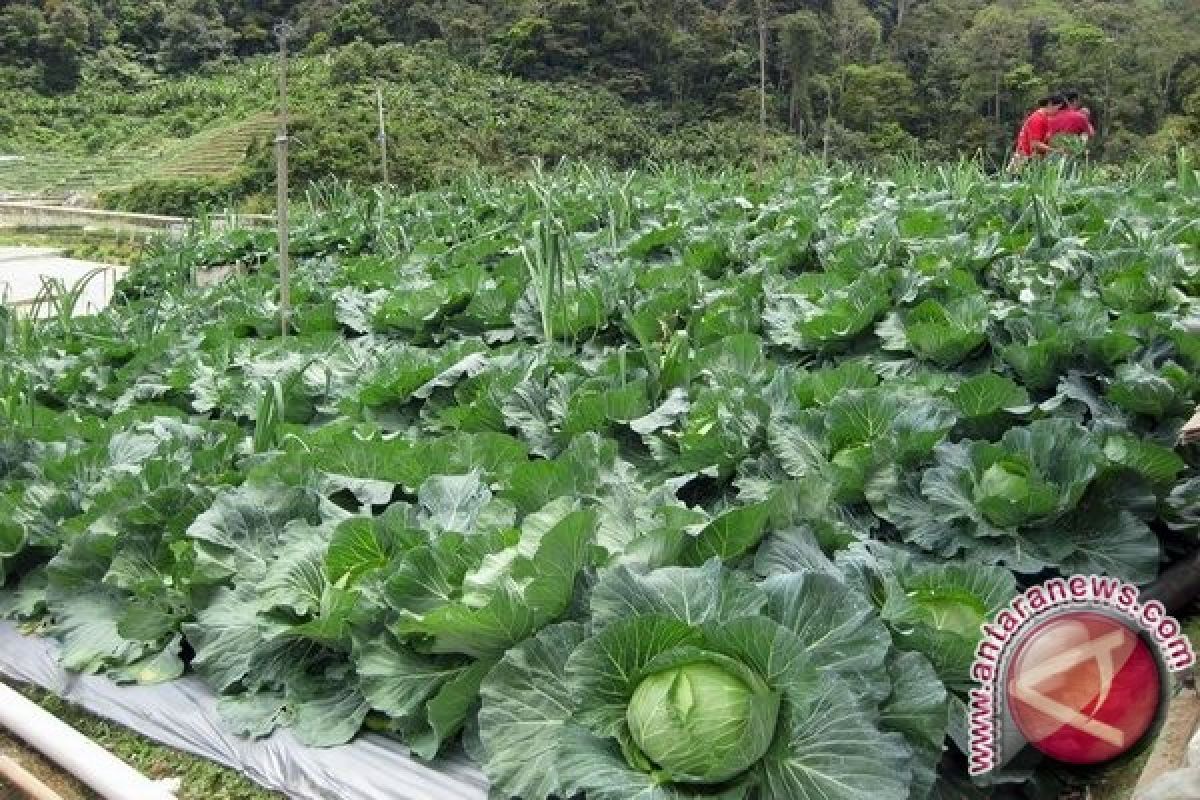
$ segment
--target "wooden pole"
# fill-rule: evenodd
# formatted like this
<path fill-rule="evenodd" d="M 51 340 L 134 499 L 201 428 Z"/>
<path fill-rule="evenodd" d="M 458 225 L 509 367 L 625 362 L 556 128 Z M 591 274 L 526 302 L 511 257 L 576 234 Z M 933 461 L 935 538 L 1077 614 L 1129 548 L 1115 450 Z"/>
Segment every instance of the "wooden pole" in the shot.
<path fill-rule="evenodd" d="M 376 85 L 379 131 L 378 135 L 381 153 L 381 167 L 383 183 L 385 187 L 390 185 L 388 164 L 387 143 L 383 91 L 381 83 Z"/>
<path fill-rule="evenodd" d="M 289 330 L 290 314 L 290 274 L 288 258 L 289 234 L 288 205 L 289 196 L 288 177 L 288 128 L 287 43 L 293 27 L 287 22 L 282 22 L 274 29 L 280 45 L 278 86 L 279 96 L 279 109 L 278 132 L 275 140 L 277 168 L 277 211 L 280 295 L 281 336 L 286 338 Z"/>

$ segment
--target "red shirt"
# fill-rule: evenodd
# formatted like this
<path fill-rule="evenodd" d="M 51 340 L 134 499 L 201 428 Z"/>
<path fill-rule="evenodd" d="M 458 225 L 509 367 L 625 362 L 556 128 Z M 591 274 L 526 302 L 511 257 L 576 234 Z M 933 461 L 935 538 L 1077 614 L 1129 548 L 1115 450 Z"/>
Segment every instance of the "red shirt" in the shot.
<path fill-rule="evenodd" d="M 1049 121 L 1049 134 L 1051 138 L 1061 134 L 1095 136 L 1095 130 L 1086 111 L 1080 110 L 1067 109 L 1058 113 L 1054 118 Z"/>
<path fill-rule="evenodd" d="M 1034 144 L 1038 142 L 1049 142 L 1051 120 L 1042 108 L 1031 113 L 1024 123 L 1018 136 L 1016 148 L 1019 153 L 1027 157 L 1035 156 Z"/>

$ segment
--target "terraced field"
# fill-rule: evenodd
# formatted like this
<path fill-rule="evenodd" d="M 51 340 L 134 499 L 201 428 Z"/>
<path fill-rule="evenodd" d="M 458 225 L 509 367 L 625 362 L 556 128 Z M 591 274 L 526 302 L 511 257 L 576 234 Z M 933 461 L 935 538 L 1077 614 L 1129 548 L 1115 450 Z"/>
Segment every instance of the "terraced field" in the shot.
<path fill-rule="evenodd" d="M 256 140 L 271 140 L 276 124 L 276 116 L 265 112 L 250 117 L 227 127 L 205 132 L 187 140 L 164 158 L 163 165 L 154 172 L 153 177 L 172 178 L 197 178 L 230 174 L 243 160 L 250 146 Z"/>
<path fill-rule="evenodd" d="M 114 151 L 92 157 L 58 154 L 25 156 L 22 160 L 0 164 L 0 195 L 62 198 L 75 193 L 89 194 L 99 190 L 123 187 L 142 180 L 157 179 L 199 178 L 229 174 L 244 160 L 247 150 L 256 138 L 271 137 L 275 124 L 275 116 L 269 113 L 262 113 L 180 140 L 168 140 L 156 147 Z"/>
<path fill-rule="evenodd" d="M 144 152 L 117 151 L 92 158 L 76 157 L 62 154 L 28 155 L 21 160 L 0 165 L 0 196 L 29 196 L 59 198 L 75 193 L 92 191 L 99 188 L 122 185 L 134 181 L 143 173 L 155 154 Z"/>

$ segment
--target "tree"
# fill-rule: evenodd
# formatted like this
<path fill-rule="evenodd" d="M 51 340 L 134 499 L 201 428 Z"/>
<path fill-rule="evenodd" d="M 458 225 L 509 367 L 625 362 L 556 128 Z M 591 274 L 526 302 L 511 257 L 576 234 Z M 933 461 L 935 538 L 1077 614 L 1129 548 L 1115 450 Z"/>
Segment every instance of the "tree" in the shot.
<path fill-rule="evenodd" d="M 546 39 L 549 34 L 552 23 L 547 19 L 539 17 L 526 17 L 514 22 L 498 39 L 498 46 L 500 50 L 500 64 L 520 75 L 535 75 L 543 62 L 546 49 Z"/>
<path fill-rule="evenodd" d="M 828 18 L 828 32 L 831 54 L 834 60 L 835 72 L 852 63 L 868 63 L 873 60 L 876 49 L 881 42 L 882 28 L 878 20 L 865 8 L 860 0 L 833 0 L 831 13 Z"/>
<path fill-rule="evenodd" d="M 73 88 L 78 82 L 82 72 L 84 52 L 89 36 L 88 18 L 85 12 L 71 1 L 58 4 L 47 18 L 45 26 L 38 41 L 38 52 L 43 65 L 43 86 L 52 91 L 65 91 Z"/>
<path fill-rule="evenodd" d="M 967 73 L 960 89 L 966 105 L 990 120 L 988 141 L 979 143 L 988 147 L 996 157 L 1000 157 L 1023 113 L 1028 100 L 1027 93 L 1041 89 L 1022 85 L 1019 100 L 1005 104 L 1006 76 L 1039 75 L 1035 68 L 1019 69 L 1030 64 L 1029 29 L 1015 18 L 1011 9 L 990 6 L 977 13 L 964 39 Z"/>
<path fill-rule="evenodd" d="M 228 37 L 220 19 L 204 16 L 196 10 L 184 8 L 170 11 L 163 21 L 164 37 L 163 48 L 160 54 L 160 62 L 167 71 L 180 72 L 192 69 L 204 62 L 222 56 L 228 50 Z"/>
<path fill-rule="evenodd" d="M 812 126 L 811 84 L 817 60 L 817 46 L 822 33 L 819 19 L 810 11 L 799 11 L 783 17 L 778 21 L 783 59 L 790 81 L 789 106 L 789 126 L 803 137 Z"/>
<path fill-rule="evenodd" d="M 40 9 L 25 5 L 13 5 L 0 10 L 0 60 L 6 63 L 27 64 L 38 59 L 38 44 L 45 34 L 46 18 Z"/>
<path fill-rule="evenodd" d="M 344 43 L 363 41 L 378 43 L 386 39 L 387 35 L 375 4 L 372 0 L 353 0 L 341 7 L 333 19 L 330 33 L 335 42 Z"/>
<path fill-rule="evenodd" d="M 849 128 L 869 133 L 890 123 L 903 127 L 910 122 L 916 108 L 913 82 L 899 65 L 882 63 L 869 65 L 849 65 L 844 69 L 843 80 L 844 92 L 839 104 L 841 123 Z"/>
<path fill-rule="evenodd" d="M 862 4 L 859 0 L 833 0 L 827 24 L 830 52 L 833 62 L 833 79 L 826 84 L 826 107 L 824 152 L 826 159 L 830 152 L 830 140 L 836 119 L 836 102 L 846 94 L 845 80 L 847 67 L 858 60 L 870 61 L 881 40 L 882 29 L 879 23 Z"/>
<path fill-rule="evenodd" d="M 769 0 L 756 0 L 756 25 L 758 36 L 760 80 L 759 88 L 760 110 L 760 133 L 765 139 L 767 126 L 767 61 Z"/>
<path fill-rule="evenodd" d="M 137 2 L 126 5 L 116 19 L 120 41 L 145 53 L 156 53 L 161 47 L 163 35 L 163 22 L 168 12 L 168 5 L 162 0 L 148 0 L 144 2 Z"/>

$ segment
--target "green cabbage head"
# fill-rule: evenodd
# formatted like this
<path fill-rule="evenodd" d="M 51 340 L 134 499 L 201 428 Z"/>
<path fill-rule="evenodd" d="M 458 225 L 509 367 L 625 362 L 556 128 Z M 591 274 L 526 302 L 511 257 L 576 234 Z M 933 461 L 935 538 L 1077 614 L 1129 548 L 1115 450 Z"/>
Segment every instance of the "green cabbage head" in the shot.
<path fill-rule="evenodd" d="M 646 571 L 617 566 L 601 572 L 592 591 L 587 619 L 550 626 L 504 655 L 480 685 L 479 749 L 494 798 L 624 800 L 910 800 L 929 797 L 942 755 L 947 719 L 947 695 L 930 662 L 921 654 L 894 652 L 890 635 L 868 598 L 827 572 L 793 571 L 756 582 L 712 559 L 699 568 L 669 567 Z"/>
<path fill-rule="evenodd" d="M 641 751 L 673 781 L 688 783 L 721 783 L 747 770 L 764 756 L 773 738 L 780 705 L 780 696 L 771 690 L 757 675 L 731 660 L 722 663 L 710 656 L 704 660 L 680 665 L 648 675 L 637 687 L 627 710 L 627 720 L 632 738 Z"/>
<path fill-rule="evenodd" d="M 976 485 L 975 501 L 986 520 L 999 527 L 1014 527 L 1056 512 L 1060 494 L 1055 487 L 1041 478 L 1035 466 L 1023 459 L 1002 457 L 985 470 Z"/>

